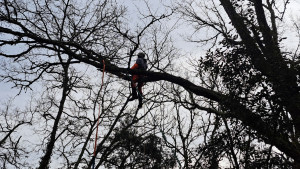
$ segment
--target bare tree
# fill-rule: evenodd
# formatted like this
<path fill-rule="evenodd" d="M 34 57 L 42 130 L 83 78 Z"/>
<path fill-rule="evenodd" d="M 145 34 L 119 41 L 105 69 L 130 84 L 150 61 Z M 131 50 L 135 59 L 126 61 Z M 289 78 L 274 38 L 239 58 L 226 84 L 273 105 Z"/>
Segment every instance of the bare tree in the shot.
<path fill-rule="evenodd" d="M 28 167 L 29 164 L 22 159 L 26 157 L 29 150 L 22 144 L 24 140 L 18 131 L 25 131 L 24 126 L 28 125 L 32 125 L 32 114 L 27 114 L 25 110 L 21 110 L 17 108 L 14 108 L 13 101 L 12 100 L 2 105 L 1 110 L 1 126 L 0 124 L 1 129 L 0 133 L 1 137 L 0 142 L 0 147 L 1 151 L 0 155 L 1 167 L 4 168 L 8 168 L 13 167 L 17 168 Z"/>
<path fill-rule="evenodd" d="M 177 8 L 186 19 L 196 26 L 196 33 L 202 30 L 214 30 L 206 37 L 192 40 L 199 42 L 211 43 L 212 47 L 200 61 L 196 71 L 216 74 L 219 84 L 212 82 L 207 85 L 197 78 L 197 73 L 193 79 L 176 76 L 168 63 L 162 60 L 172 61 L 172 55 L 166 55 L 158 47 L 153 50 L 154 57 L 151 63 L 152 69 L 147 71 L 133 70 L 128 69 L 134 54 L 140 47 L 145 47 L 152 28 L 161 21 L 173 15 L 173 9 L 164 14 L 151 13 L 145 16 L 144 24 L 135 30 L 128 29 L 124 18 L 126 9 L 110 1 L 90 1 L 86 2 L 60 1 L 29 1 L 3 0 L 1 4 L 0 21 L 1 19 L 0 32 L 5 35 L 1 39 L 1 47 L 8 46 L 22 46 L 22 51 L 16 53 L 12 52 L 2 51 L 0 55 L 6 60 L 10 60 L 13 64 L 1 78 L 8 82 L 12 82 L 21 89 L 27 89 L 40 80 L 49 78 L 45 75 L 62 66 L 66 73 L 69 64 L 91 65 L 103 72 L 104 62 L 106 66 L 106 73 L 121 81 L 125 80 L 130 81 L 130 74 L 144 75 L 148 76 L 143 80 L 154 85 L 166 80 L 173 91 L 172 85 L 179 86 L 187 92 L 178 96 L 186 99 L 180 101 L 172 100 L 178 109 L 179 104 L 184 104 L 192 123 L 183 126 L 181 111 L 176 110 L 176 121 L 179 133 L 173 139 L 175 144 L 169 144 L 169 148 L 178 149 L 176 138 L 180 137 L 185 168 L 189 166 L 189 141 L 194 139 L 191 135 L 193 127 L 189 126 L 195 124 L 194 111 L 199 110 L 215 114 L 206 128 L 206 137 L 218 143 L 205 142 L 205 148 L 214 145 L 222 146 L 222 139 L 229 141 L 224 150 L 235 168 L 241 167 L 240 158 L 245 157 L 245 165 L 250 165 L 250 141 L 244 140 L 248 148 L 240 153 L 243 147 L 234 147 L 234 143 L 239 140 L 238 135 L 242 133 L 244 138 L 258 139 L 268 146 L 269 151 L 265 153 L 268 163 L 273 154 L 269 152 L 275 147 L 284 154 L 281 159 L 287 158 L 286 162 L 293 162 L 295 168 L 299 168 L 300 158 L 299 143 L 300 131 L 298 71 L 298 55 L 293 56 L 282 49 L 282 39 L 278 24 L 282 21 L 289 1 L 276 2 L 269 0 L 263 1 L 259 0 L 239 1 L 234 0 L 206 1 L 182 1 Z M 48 143 L 48 149 L 42 159 L 41 168 L 48 165 L 53 146 L 60 117 L 60 113 L 64 113 L 66 95 L 73 86 L 70 80 L 63 92 L 56 116 L 50 115 L 46 118 L 52 118 L 54 123 Z M 210 167 L 215 168 L 211 164 L 221 156 L 221 152 L 212 153 L 215 149 L 208 151 Z M 119 166 L 125 166 L 127 160 L 138 147 L 134 147 L 127 152 Z M 68 79 L 68 73 L 63 76 L 60 72 L 59 84 L 53 87 L 65 87 L 60 84 Z M 123 101 L 119 113 L 126 112 L 126 102 Z M 171 95 L 159 93 L 163 98 L 162 104 Z M 103 151 L 104 142 L 98 145 L 97 152 Z M 164 41 L 153 45 L 164 47 Z M 131 46 L 134 46 L 128 55 L 124 55 Z M 102 165 L 101 160 L 106 160 L 108 156 L 103 157 L 97 165 Z M 197 4 L 202 13 L 194 9 Z M 170 48 L 169 52 L 174 54 L 174 48 Z M 219 90 L 211 85 L 220 85 Z M 113 121 L 120 120 L 117 114 Z M 162 85 L 158 91 L 166 89 Z M 283 8 L 278 8 L 278 4 L 282 4 Z M 121 92 L 124 98 L 126 92 Z M 92 162 L 86 162 L 89 167 Z M 217 135 L 216 131 L 223 133 Z M 240 157 L 244 152 L 245 156 Z M 217 126 L 222 123 L 222 127 Z"/>
<path fill-rule="evenodd" d="M 1 41 L 1 47 L 13 45 L 27 48 L 20 52 L 16 51 L 2 52 L 3 66 L 2 81 L 11 82 L 21 91 L 35 90 L 34 84 L 44 84 L 38 90 L 43 91 L 39 96 L 36 106 L 32 111 L 39 115 L 35 117 L 37 123 L 36 134 L 41 138 L 41 142 L 35 143 L 36 147 L 44 151 L 38 168 L 46 168 L 51 167 L 51 159 L 62 158 L 63 163 L 53 164 L 68 168 L 72 167 L 76 168 L 84 166 L 90 167 L 95 160 L 97 168 L 107 163 L 109 159 L 121 145 L 115 141 L 110 142 L 110 138 L 116 133 L 115 128 L 119 126 L 124 117 L 131 118 L 132 122 L 123 127 L 128 128 L 139 121 L 144 116 L 136 118 L 138 111 L 134 110 L 136 116 L 132 117 L 126 99 L 129 94 L 125 85 L 115 85 L 118 81 L 112 78 L 106 82 L 104 93 L 96 90 L 99 86 L 95 84 L 95 80 L 90 80 L 93 70 L 80 68 L 80 61 L 75 59 L 73 54 L 86 58 L 91 57 L 100 61 L 102 65 L 96 68 L 103 69 L 102 60 L 105 60 L 106 67 L 110 68 L 111 62 L 120 65 L 130 65 L 131 58 L 141 43 L 141 38 L 148 27 L 164 17 L 154 18 L 137 32 L 136 39 L 132 40 L 132 37 L 127 35 L 122 19 L 125 9 L 115 5 L 113 1 L 105 1 L 101 2 L 91 1 L 86 4 L 87 8 L 81 8 L 82 2 L 68 1 L 29 1 L 25 2 L 11 1 L 4 1 L 0 3 L 4 7 L 1 13 L 1 23 L 13 21 L 16 25 L 11 29 L 15 31 L 22 30 L 35 36 L 58 42 L 69 41 L 68 50 L 72 53 L 65 53 L 65 49 L 58 45 L 45 43 L 41 41 L 36 41 L 26 37 L 9 42 L 7 33 Z M 93 133 L 96 127 L 98 107 L 102 109 L 100 117 L 100 123 L 105 128 L 100 137 L 101 142 L 97 144 L 97 159 L 90 158 L 93 146 L 89 144 L 94 138 Z M 160 66 L 164 57 L 169 59 L 169 53 L 161 58 L 157 56 L 151 65 L 157 69 L 166 69 L 170 64 Z M 127 55 L 129 45 L 135 48 Z M 3 31 L 11 28 L 3 26 Z M 127 71 L 124 77 L 129 80 Z M 71 44 L 77 44 L 74 49 Z M 45 59 L 38 58 L 45 55 Z"/>

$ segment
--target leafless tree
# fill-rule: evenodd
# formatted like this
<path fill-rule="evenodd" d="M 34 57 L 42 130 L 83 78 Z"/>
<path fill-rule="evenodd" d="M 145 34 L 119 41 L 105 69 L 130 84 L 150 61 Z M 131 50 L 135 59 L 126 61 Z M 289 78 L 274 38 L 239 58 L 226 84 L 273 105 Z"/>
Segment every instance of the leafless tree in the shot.
<path fill-rule="evenodd" d="M 1 6 L 1 23 L 15 23 L 14 27 L 2 25 L 1 30 L 24 31 L 36 37 L 40 37 L 59 43 L 66 41 L 69 45 L 66 53 L 65 48 L 55 44 L 49 44 L 26 37 L 18 39 L 8 39 L 9 33 L 1 32 L 6 35 L 1 40 L 1 47 L 21 46 L 25 51 L 18 51 L 0 52 L 3 57 L 3 72 L 1 76 L 3 81 L 12 82 L 16 88 L 20 89 L 20 92 L 30 90 L 36 91 L 40 90 L 35 107 L 31 111 L 35 113 L 36 126 L 35 133 L 41 141 L 33 144 L 42 151 L 37 152 L 42 155 L 38 168 L 50 168 L 52 160 L 59 159 L 63 162 L 53 163 L 52 165 L 58 165 L 64 168 L 77 168 L 86 166 L 90 168 L 95 160 L 97 167 L 108 164 L 110 158 L 120 146 L 119 142 L 111 139 L 116 132 L 116 128 L 120 127 L 120 123 L 125 118 L 132 120 L 122 128 L 128 128 L 137 123 L 154 107 L 150 106 L 145 115 L 138 116 L 138 111 L 133 108 L 128 109 L 128 96 L 127 83 L 121 82 L 110 75 L 105 78 L 103 91 L 99 91 L 98 81 L 90 78 L 99 78 L 92 75 L 96 68 L 103 70 L 105 61 L 108 73 L 112 63 L 129 66 L 133 55 L 141 44 L 142 37 L 147 29 L 153 24 L 166 16 L 157 17 L 153 16 L 145 26 L 139 29 L 136 36 L 129 36 L 126 26 L 123 22 L 123 16 L 125 8 L 115 5 L 114 1 L 105 1 L 101 2 L 91 1 L 87 2 L 63 1 L 2 1 Z M 161 57 L 158 54 L 163 52 L 157 51 L 157 57 L 150 62 L 151 69 L 159 69 L 166 70 L 171 63 L 164 65 L 162 61 L 165 58 L 169 59 L 173 49 L 166 50 L 166 55 Z M 96 151 L 96 160 L 92 158 L 93 147 L 90 143 L 95 139 L 93 134 L 96 128 L 98 108 L 101 109 L 100 124 L 101 132 Z M 82 68 L 81 61 L 74 58 L 74 54 L 84 59 L 93 58 L 98 60 L 102 65 L 95 68 L 87 67 Z M 129 72 L 121 76 L 129 81 Z M 35 84 L 43 84 L 41 88 L 35 89 Z M 154 41 L 159 44 L 167 42 L 164 38 L 162 42 Z M 125 158 L 122 166 L 127 163 Z M 133 50 L 127 53 L 132 46 Z M 81 5 L 87 6 L 82 9 Z M 132 156 L 131 152 L 128 157 Z M 38 58 L 45 57 L 45 59 Z"/>
<path fill-rule="evenodd" d="M 299 168 L 300 159 L 299 142 L 300 119 L 299 112 L 299 84 L 298 55 L 293 55 L 282 50 L 283 38 L 280 33 L 279 26 L 287 9 L 288 0 L 277 2 L 269 0 L 258 0 L 240 1 L 236 0 L 186 1 L 179 2 L 177 9 L 184 18 L 195 26 L 195 34 L 204 30 L 208 32 L 205 37 L 192 37 L 192 41 L 212 44 L 210 49 L 204 57 L 200 60 L 195 72 L 211 74 L 217 74 L 209 84 L 200 78 L 208 78 L 195 73 L 192 79 L 176 75 L 176 71 L 171 68 L 169 63 L 172 59 L 176 50 L 164 41 L 168 36 L 160 40 L 156 33 L 161 31 L 156 24 L 171 16 L 175 10 L 168 11 L 164 14 L 150 13 L 144 16 L 142 24 L 134 30 L 129 29 L 125 17 L 126 9 L 113 1 L 100 1 L 76 2 L 71 0 L 61 1 L 30 1 L 2 0 L 0 11 L 0 32 L 4 35 L 1 39 L 1 47 L 19 46 L 23 51 L 1 51 L 1 56 L 5 59 L 7 71 L 1 76 L 4 81 L 13 82 L 19 89 L 24 90 L 32 88 L 33 84 L 44 80 L 49 82 L 54 81 L 50 86 L 62 95 L 57 103 L 57 95 L 50 99 L 50 107 L 57 107 L 49 114 L 45 114 L 45 121 L 54 121 L 47 133 L 51 135 L 43 143 L 47 147 L 40 164 L 40 168 L 47 167 L 55 144 L 60 141 L 63 148 L 55 152 L 60 152 L 65 158 L 67 165 L 73 165 L 68 155 L 73 153 L 61 137 L 66 135 L 75 136 L 70 129 L 73 120 L 65 101 L 73 100 L 73 107 L 80 107 L 80 113 L 85 103 L 70 96 L 82 86 L 72 86 L 78 84 L 76 76 L 72 79 L 71 67 L 80 71 L 80 65 L 88 65 L 103 72 L 105 63 L 105 72 L 121 84 L 130 81 L 130 74 L 145 75 L 144 81 L 154 87 L 158 85 L 158 89 L 150 92 L 149 96 L 159 94 L 161 98 L 149 101 L 161 100 L 160 105 L 171 101 L 174 105 L 174 113 L 176 128 L 172 144 L 168 142 L 167 136 L 164 145 L 182 154 L 184 167 L 189 167 L 191 158 L 195 158 L 195 163 L 200 163 L 201 157 L 193 157 L 189 145 L 191 140 L 195 140 L 191 133 L 195 132 L 199 135 L 193 127 L 198 121 L 195 117 L 199 111 L 215 114 L 199 124 L 204 129 L 206 137 L 211 139 L 198 148 L 217 145 L 224 149 L 231 164 L 236 168 L 242 167 L 240 159 L 245 158 L 245 165 L 250 166 L 251 157 L 249 152 L 252 148 L 250 139 L 257 139 L 265 144 L 269 151 L 263 154 L 269 162 L 272 155 L 271 151 L 273 146 L 283 153 L 282 158 Z M 153 57 L 149 57 L 151 69 L 146 71 L 134 70 L 129 69 L 132 58 L 136 51 L 142 48 L 152 52 Z M 121 121 L 120 116 L 128 112 L 126 97 L 129 93 L 119 90 L 120 101 L 115 101 L 113 95 L 108 95 L 112 100 L 108 99 L 111 105 L 118 103 L 111 126 Z M 109 153 L 97 159 L 97 168 L 108 158 L 115 146 L 112 140 L 106 150 L 107 143 L 101 142 L 97 148 L 97 153 Z M 81 119 L 89 121 L 84 143 L 89 139 L 94 128 L 97 117 L 91 119 L 87 118 Z M 115 166 L 124 166 L 136 151 L 138 146 L 128 150 L 120 163 L 116 162 Z M 93 162 L 85 159 L 91 150 L 82 150 L 85 156 L 79 155 L 75 164 L 79 168 L 79 163 L 91 166 Z M 212 163 L 217 161 L 222 152 L 211 153 L 216 149 L 209 150 L 208 166 L 213 168 Z M 239 152 L 244 147 L 234 147 L 234 143 L 239 141 L 239 134 L 243 134 L 244 142 L 248 143 L 248 149 Z M 110 128 L 103 138 L 104 142 L 110 137 L 114 128 Z M 102 99 L 102 108 L 109 112 L 111 108 Z M 162 92 L 167 89 L 179 94 L 173 96 Z M 60 125 L 62 114 L 67 120 L 65 125 Z M 184 125 L 182 118 L 190 118 L 190 123 Z M 132 119 L 125 126 L 130 127 L 135 124 Z M 164 125 L 157 134 L 167 132 Z M 224 148 L 221 140 L 226 140 L 227 144 Z M 181 145 L 177 146 L 178 137 L 181 141 Z M 210 143 L 218 139 L 219 143 L 215 144 Z M 91 107 L 95 107 L 95 96 Z M 131 46 L 130 54 L 125 54 Z M 157 125 L 149 123 L 150 128 Z M 277 5 L 282 3 L 282 9 Z M 149 42 L 149 37 L 155 42 Z M 88 148 L 83 143 L 83 149 Z"/>
<path fill-rule="evenodd" d="M 8 102 L 1 105 L 1 122 L 0 126 L 1 128 L 0 135 L 1 137 L 0 142 L 0 146 L 1 152 L 0 154 L 1 168 L 6 168 L 13 167 L 17 168 L 28 167 L 30 163 L 28 163 L 22 159 L 26 157 L 29 150 L 22 143 L 24 140 L 19 133 L 22 131 L 26 131 L 25 126 L 32 125 L 32 114 L 27 114 L 25 110 L 21 110 L 17 108 L 14 108 L 14 103 L 12 99 Z"/>

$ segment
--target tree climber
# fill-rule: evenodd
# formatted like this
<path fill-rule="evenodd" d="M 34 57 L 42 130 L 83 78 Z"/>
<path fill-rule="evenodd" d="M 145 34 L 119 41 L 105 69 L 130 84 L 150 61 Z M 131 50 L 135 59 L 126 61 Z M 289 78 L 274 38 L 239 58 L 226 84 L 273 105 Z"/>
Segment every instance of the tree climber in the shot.
<path fill-rule="evenodd" d="M 142 81 L 143 75 L 134 75 L 133 74 L 131 83 L 132 91 L 132 97 L 128 100 L 130 101 L 134 100 L 138 98 L 139 99 L 139 103 L 138 107 L 141 108 L 143 103 L 142 102 L 142 86 L 145 84 Z M 141 52 L 137 55 L 138 57 L 135 64 L 131 67 L 131 69 L 146 70 L 147 68 L 147 60 L 145 58 L 145 54 L 142 52 Z M 138 94 L 137 96 L 136 83 L 138 83 Z"/>

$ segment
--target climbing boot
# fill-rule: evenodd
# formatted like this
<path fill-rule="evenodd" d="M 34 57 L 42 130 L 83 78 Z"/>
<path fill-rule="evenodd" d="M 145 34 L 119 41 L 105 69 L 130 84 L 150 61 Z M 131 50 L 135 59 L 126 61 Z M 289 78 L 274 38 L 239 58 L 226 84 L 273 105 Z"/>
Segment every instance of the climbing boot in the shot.
<path fill-rule="evenodd" d="M 128 99 L 130 100 L 128 101 L 132 101 L 138 98 L 136 90 L 136 88 L 132 88 L 132 97 Z"/>

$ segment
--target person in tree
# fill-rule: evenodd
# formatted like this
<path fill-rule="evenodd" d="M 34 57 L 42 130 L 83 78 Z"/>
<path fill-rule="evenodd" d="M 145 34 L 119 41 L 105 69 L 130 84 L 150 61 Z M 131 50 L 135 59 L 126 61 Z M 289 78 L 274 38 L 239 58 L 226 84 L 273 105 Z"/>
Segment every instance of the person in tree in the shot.
<path fill-rule="evenodd" d="M 143 103 L 142 102 L 142 88 L 144 84 L 142 81 L 143 75 L 134 75 L 133 74 L 131 83 L 132 91 L 132 97 L 128 100 L 130 101 L 134 100 L 138 98 L 139 99 L 139 103 L 138 107 L 141 108 Z M 130 68 L 133 69 L 146 70 L 147 68 L 147 60 L 145 58 L 145 53 L 141 52 L 137 55 L 138 57 L 135 64 Z M 137 83 L 138 88 L 138 92 L 137 94 L 136 84 Z"/>

